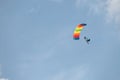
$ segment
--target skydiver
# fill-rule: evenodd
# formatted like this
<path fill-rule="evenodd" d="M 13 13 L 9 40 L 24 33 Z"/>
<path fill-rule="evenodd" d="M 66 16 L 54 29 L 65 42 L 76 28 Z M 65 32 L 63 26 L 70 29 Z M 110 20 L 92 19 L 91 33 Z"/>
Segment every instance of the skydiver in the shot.
<path fill-rule="evenodd" d="M 90 39 L 88 39 L 85 35 L 84 38 L 86 41 L 88 45 L 90 41 Z"/>

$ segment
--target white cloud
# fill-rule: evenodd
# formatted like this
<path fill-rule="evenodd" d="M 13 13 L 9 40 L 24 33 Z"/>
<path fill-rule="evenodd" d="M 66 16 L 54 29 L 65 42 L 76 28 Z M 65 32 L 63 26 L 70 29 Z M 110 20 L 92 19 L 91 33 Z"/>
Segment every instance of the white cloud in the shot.
<path fill-rule="evenodd" d="M 0 77 L 2 77 L 2 65 L 0 63 Z M 0 78 L 0 80 L 9 80 L 6 78 Z"/>
<path fill-rule="evenodd" d="M 0 80 L 9 80 L 6 78 L 0 78 Z"/>
<path fill-rule="evenodd" d="M 2 72 L 1 63 L 0 66 L 0 76 L 2 76 Z"/>
<path fill-rule="evenodd" d="M 89 8 L 88 14 L 91 15 L 91 14 L 94 15 L 98 15 L 104 18 L 107 24 L 108 22 L 110 24 L 111 23 L 116 26 L 112 27 L 116 30 L 118 30 L 113 32 L 116 32 L 117 35 L 120 36 L 120 25 L 119 27 L 120 23 L 120 0 L 97 0 L 95 1 L 94 1 L 90 3 L 88 3 L 88 0 L 86 4 L 88 4 Z"/>
<path fill-rule="evenodd" d="M 98 14 L 96 15 L 103 13 L 105 10 L 105 5 L 106 3 L 101 0 L 98 1 L 98 0 L 94 2 L 89 4 L 88 7 L 89 5 L 89 13 L 92 14 Z"/>
<path fill-rule="evenodd" d="M 28 11 L 31 13 L 35 11 L 35 8 L 32 8 Z"/>
<path fill-rule="evenodd" d="M 103 0 L 105 1 L 101 0 L 97 0 L 96 2 L 89 4 L 89 8 L 91 13 L 90 14 L 92 13 L 97 14 L 104 14 L 106 17 L 106 21 L 109 22 L 114 21 L 116 23 L 120 23 L 120 0 Z"/>
<path fill-rule="evenodd" d="M 59 3 L 63 2 L 63 0 L 49 0 L 51 1 Z"/>
<path fill-rule="evenodd" d="M 35 13 L 39 13 L 40 9 L 40 6 L 35 6 L 37 7 L 33 7 L 27 10 L 29 11 L 26 13 L 31 13 L 29 14 Z"/>
<path fill-rule="evenodd" d="M 117 22 L 115 23 L 120 23 L 120 0 L 107 0 L 106 5 L 107 3 L 106 11 L 107 9 L 107 20 L 111 20 Z"/>
<path fill-rule="evenodd" d="M 49 77 L 49 80 L 80 80 L 84 79 L 88 72 L 88 66 L 84 65 L 80 66 L 79 66 L 72 68 L 74 69 L 64 70 L 62 71 L 57 74 L 53 75 L 50 79 Z"/>
<path fill-rule="evenodd" d="M 86 0 L 76 0 L 75 2 L 75 6 L 78 8 L 85 3 L 86 3 Z"/>
<path fill-rule="evenodd" d="M 75 4 L 77 8 L 78 6 L 79 8 L 81 1 L 81 0 L 76 0 Z"/>

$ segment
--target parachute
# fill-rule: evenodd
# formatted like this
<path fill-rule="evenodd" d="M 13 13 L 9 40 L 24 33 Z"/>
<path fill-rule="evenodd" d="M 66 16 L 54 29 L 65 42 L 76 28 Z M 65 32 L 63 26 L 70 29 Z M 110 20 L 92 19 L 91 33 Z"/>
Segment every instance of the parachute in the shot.
<path fill-rule="evenodd" d="M 84 26 L 88 25 L 86 24 L 82 23 L 84 24 L 78 24 L 75 29 L 73 35 L 73 39 L 75 40 L 79 40 L 80 36 L 80 34 L 82 30 L 84 27 Z"/>

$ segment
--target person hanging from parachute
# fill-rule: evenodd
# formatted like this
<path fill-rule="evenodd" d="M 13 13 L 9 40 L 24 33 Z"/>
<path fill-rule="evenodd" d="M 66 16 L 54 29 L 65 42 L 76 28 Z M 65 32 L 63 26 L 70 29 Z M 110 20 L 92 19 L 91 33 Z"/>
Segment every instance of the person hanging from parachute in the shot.
<path fill-rule="evenodd" d="M 82 30 L 84 27 L 84 26 L 88 25 L 83 23 L 82 24 L 78 24 L 74 31 L 73 38 L 75 40 L 79 40 L 80 36 L 80 34 Z M 89 45 L 90 39 L 85 36 L 84 37 L 85 40 Z"/>
<path fill-rule="evenodd" d="M 85 35 L 84 37 L 85 41 L 89 44 L 90 40 L 90 38 L 87 38 Z"/>

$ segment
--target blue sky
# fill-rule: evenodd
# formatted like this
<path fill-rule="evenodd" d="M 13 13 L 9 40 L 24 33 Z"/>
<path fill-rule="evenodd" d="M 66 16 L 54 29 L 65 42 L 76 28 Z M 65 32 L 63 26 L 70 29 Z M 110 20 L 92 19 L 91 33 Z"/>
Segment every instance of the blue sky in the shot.
<path fill-rule="evenodd" d="M 0 3 L 0 76 L 0 80 L 58 80 L 120 80 L 120 35 L 120 1 L 118 0 L 60 0 L 1 0 Z M 87 23 L 87 24 L 81 33 L 80 40 L 76 41 L 72 39 L 73 31 L 78 23 Z M 91 41 L 89 45 L 85 42 L 83 38 L 85 36 L 90 37 Z"/>

